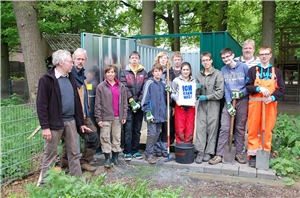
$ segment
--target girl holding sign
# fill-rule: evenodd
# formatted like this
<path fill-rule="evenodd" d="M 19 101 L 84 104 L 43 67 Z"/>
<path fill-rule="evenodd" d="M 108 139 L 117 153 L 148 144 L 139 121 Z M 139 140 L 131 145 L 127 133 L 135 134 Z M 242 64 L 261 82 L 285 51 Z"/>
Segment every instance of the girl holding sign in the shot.
<path fill-rule="evenodd" d="M 172 83 L 172 91 L 171 98 L 176 102 L 175 109 L 175 132 L 176 144 L 185 143 L 192 143 L 193 141 L 194 124 L 195 114 L 196 90 L 196 85 L 195 80 L 192 76 L 191 66 L 188 62 L 184 62 L 181 66 L 181 75 L 175 78 Z"/>
<path fill-rule="evenodd" d="M 198 152 L 195 161 L 197 163 L 202 163 L 202 161 L 206 162 L 210 160 L 211 156 L 215 154 L 215 150 L 217 138 L 218 129 L 219 121 L 220 101 L 224 94 L 224 82 L 223 77 L 221 72 L 213 67 L 212 62 L 213 62 L 211 54 L 208 52 L 203 52 L 201 55 L 201 61 L 204 69 L 199 72 L 196 76 L 196 81 L 202 85 L 197 91 L 199 102 L 197 113 L 197 124 L 196 135 L 195 150 Z"/>

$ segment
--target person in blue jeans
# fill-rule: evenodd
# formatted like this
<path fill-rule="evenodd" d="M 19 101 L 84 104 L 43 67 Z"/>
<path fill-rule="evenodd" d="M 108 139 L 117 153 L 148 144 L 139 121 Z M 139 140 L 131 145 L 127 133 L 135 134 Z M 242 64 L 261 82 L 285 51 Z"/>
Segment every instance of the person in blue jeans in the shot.
<path fill-rule="evenodd" d="M 145 83 L 143 90 L 142 109 L 145 114 L 145 120 L 147 123 L 147 135 L 146 148 L 144 153 L 146 159 L 150 164 L 154 164 L 157 162 L 157 158 L 155 156 L 155 145 L 162 131 L 162 124 L 167 121 L 167 91 L 171 92 L 171 87 L 164 82 L 161 78 L 163 71 L 163 66 L 159 63 L 155 63 L 152 68 L 152 72 L 153 76 Z"/>
<path fill-rule="evenodd" d="M 147 73 L 144 67 L 139 64 L 140 60 L 140 55 L 137 51 L 132 51 L 129 57 L 129 62 L 131 63 L 127 65 L 125 69 L 121 71 L 120 77 L 120 81 L 125 85 L 126 89 L 128 102 L 128 106 L 127 119 L 124 125 L 124 149 L 123 151 L 125 160 L 129 162 L 132 158 L 141 159 L 143 158 L 139 151 L 139 146 L 141 133 L 141 129 L 143 118 L 143 114 L 140 103 L 142 99 L 143 94 L 142 92 L 144 84 L 148 78 Z"/>

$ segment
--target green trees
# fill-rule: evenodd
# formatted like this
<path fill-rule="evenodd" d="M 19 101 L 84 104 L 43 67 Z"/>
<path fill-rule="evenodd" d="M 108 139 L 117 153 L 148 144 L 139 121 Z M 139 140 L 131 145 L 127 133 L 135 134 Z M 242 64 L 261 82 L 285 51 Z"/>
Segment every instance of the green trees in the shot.
<path fill-rule="evenodd" d="M 277 41 L 279 38 L 279 27 L 286 26 L 299 26 L 300 17 L 298 13 L 300 12 L 300 1 L 298 0 L 291 2 L 282 1 L 268 2 L 263 2 L 260 0 L 248 1 L 244 0 L 214 1 L 175 1 L 159 0 L 150 2 L 144 1 L 81 1 L 83 0 L 69 1 L 64 0 L 62 1 L 37 1 L 35 9 L 37 17 L 39 32 L 51 34 L 64 33 L 75 33 L 86 32 L 109 35 L 122 36 L 124 37 L 145 34 L 166 34 L 198 32 L 219 31 L 227 30 L 241 45 L 245 39 L 251 38 L 255 40 L 258 47 L 263 44 L 272 45 L 274 42 L 275 56 L 278 51 Z M 15 14 L 12 7 L 12 2 L 1 2 L 1 48 L 10 50 L 16 46 L 20 45 L 20 41 L 15 18 Z M 183 37 L 172 39 L 151 39 L 148 45 L 163 46 L 168 49 L 179 50 L 181 46 L 199 46 L 199 38 L 195 37 Z M 272 5 L 272 12 L 264 14 L 270 18 L 263 20 L 263 5 Z M 8 70 L 3 67 L 1 71 L 1 76 L 2 86 L 9 75 Z M 40 35 L 34 35 L 35 39 L 40 39 Z M 2 65 L 8 65 L 2 58 Z M 33 67 L 45 67 L 40 64 Z M 269 17 L 273 12 L 274 16 Z M 37 78 L 40 76 L 35 76 L 32 78 Z M 265 9 L 266 12 L 271 9 Z M 6 57 L 5 53 L 1 54 Z M 39 56 L 38 53 L 34 56 Z"/>

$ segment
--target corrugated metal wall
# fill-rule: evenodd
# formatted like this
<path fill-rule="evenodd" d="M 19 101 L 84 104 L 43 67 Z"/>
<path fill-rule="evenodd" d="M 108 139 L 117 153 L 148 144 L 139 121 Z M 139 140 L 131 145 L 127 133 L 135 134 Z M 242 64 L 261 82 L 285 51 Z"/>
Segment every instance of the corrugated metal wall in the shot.
<path fill-rule="evenodd" d="M 173 52 L 168 50 L 163 49 L 150 46 L 138 43 L 136 43 L 136 51 L 138 51 L 139 52 L 141 56 L 141 60 L 140 64 L 142 64 L 146 69 L 146 71 L 150 71 L 153 65 L 155 57 L 156 57 L 158 53 L 162 52 L 166 52 L 170 58 L 171 59 Z"/>
<path fill-rule="evenodd" d="M 113 65 L 117 66 L 118 70 L 118 75 L 121 70 L 129 63 L 129 54 L 136 49 L 134 39 L 119 37 L 110 36 L 102 35 L 87 33 L 81 33 L 81 46 L 87 51 L 88 59 L 85 65 L 86 73 L 90 70 L 98 70 L 100 75 L 96 77 L 101 81 L 103 80 L 103 72 L 106 65 Z"/>
<path fill-rule="evenodd" d="M 200 70 L 200 52 L 182 52 L 183 57 L 183 61 L 185 62 L 189 62 L 192 68 L 192 72 L 193 76 L 197 76 L 196 75 Z"/>
<path fill-rule="evenodd" d="M 171 62 L 171 65 L 173 65 L 173 63 L 171 59 L 173 54 L 173 51 L 171 51 L 163 49 L 137 43 L 136 46 L 137 51 L 141 54 L 141 64 L 145 67 L 147 71 L 150 71 L 154 62 L 154 60 L 158 53 L 164 51 L 162 52 L 166 52 L 170 58 Z M 200 69 L 200 53 L 198 52 L 184 52 L 182 53 L 183 57 L 183 61 L 185 62 L 189 62 L 190 63 L 192 67 L 193 75 L 195 75 Z"/>
<path fill-rule="evenodd" d="M 227 31 L 222 31 L 220 32 L 206 32 L 202 33 L 202 35 L 200 39 L 200 45 L 201 53 L 206 51 L 211 53 L 212 55 L 213 63 L 214 67 L 220 70 L 224 65 L 224 64 L 220 56 L 220 51 L 224 48 L 226 47 L 231 48 L 235 55 L 235 57 L 240 56 L 242 53 L 241 47 L 231 36 Z"/>
<path fill-rule="evenodd" d="M 135 39 L 101 35 L 86 33 L 82 33 L 81 40 L 82 38 L 82 47 L 88 51 L 89 59 L 85 67 L 93 67 L 99 68 L 100 74 L 100 79 L 103 79 L 103 67 L 108 64 L 113 64 L 119 67 L 119 71 L 129 63 L 129 53 L 135 50 L 141 54 L 141 64 L 145 67 L 147 71 L 150 71 L 157 54 L 162 51 L 166 52 L 171 59 L 173 52 L 171 51 L 162 49 L 137 43 L 136 43 Z M 216 69 L 220 69 L 224 65 L 219 54 L 220 50 L 226 47 L 230 47 L 234 52 L 236 57 L 241 54 L 241 47 L 231 36 L 226 30 L 221 32 L 214 32 L 196 33 L 196 35 L 200 37 L 200 52 L 186 52 L 182 53 L 184 57 L 184 61 L 190 62 L 194 76 L 200 70 L 201 66 L 200 57 L 200 53 L 207 51 L 211 53 L 214 61 L 213 63 Z M 154 37 L 163 35 L 153 35 L 153 39 Z M 187 34 L 182 34 L 180 36 L 184 36 Z"/>

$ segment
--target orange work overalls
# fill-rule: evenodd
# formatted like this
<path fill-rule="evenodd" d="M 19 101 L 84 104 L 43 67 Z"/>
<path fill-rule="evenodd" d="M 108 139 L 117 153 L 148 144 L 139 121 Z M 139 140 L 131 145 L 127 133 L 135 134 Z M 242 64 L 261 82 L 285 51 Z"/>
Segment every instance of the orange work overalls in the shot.
<path fill-rule="evenodd" d="M 256 93 L 249 96 L 248 120 L 248 155 L 256 155 L 256 150 L 262 149 L 262 136 L 261 132 L 262 132 L 261 128 L 262 124 L 262 101 L 263 97 L 262 93 Z M 272 135 L 272 130 L 274 127 L 276 122 L 277 108 L 277 102 L 275 101 L 265 105 L 266 114 L 265 112 L 265 130 L 264 149 L 268 151 L 272 150 L 271 149 Z M 270 92 L 272 94 L 275 90 L 277 88 L 277 84 L 275 80 L 275 70 L 272 66 L 272 75 L 271 79 L 260 79 L 259 74 L 258 67 L 256 67 L 256 78 L 254 84 L 256 86 L 267 88 Z"/>

